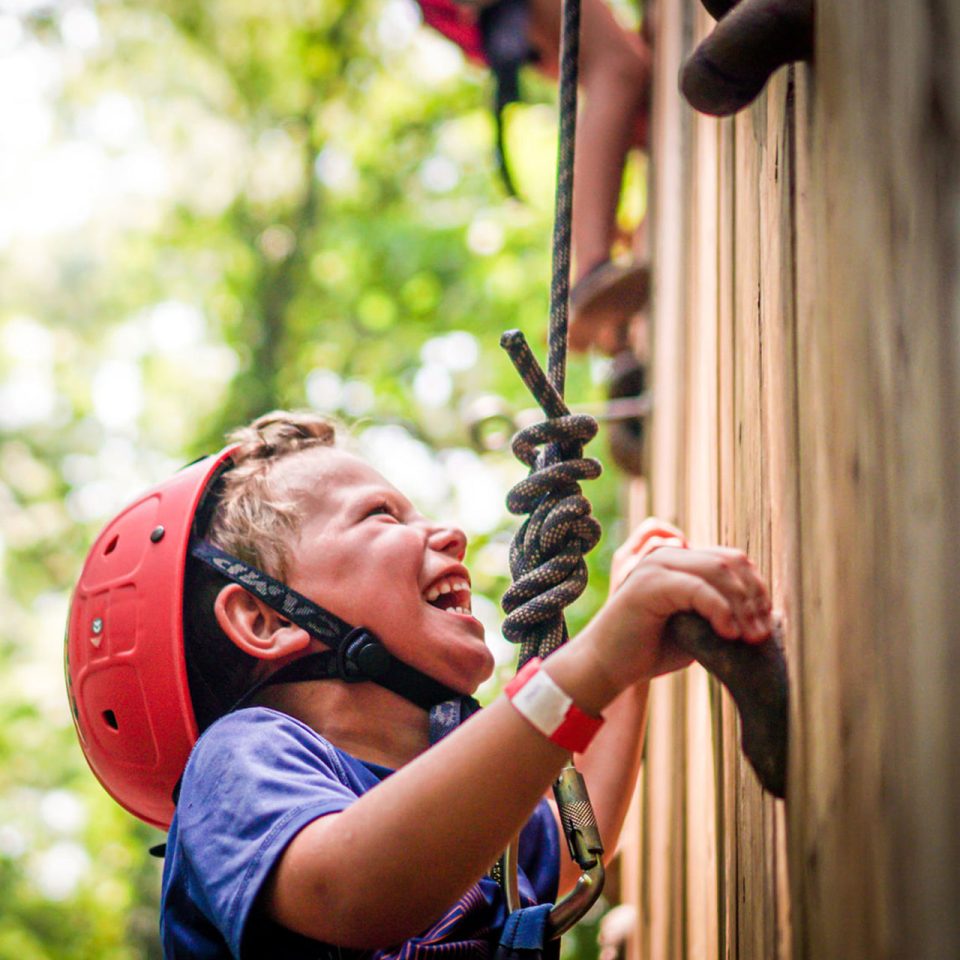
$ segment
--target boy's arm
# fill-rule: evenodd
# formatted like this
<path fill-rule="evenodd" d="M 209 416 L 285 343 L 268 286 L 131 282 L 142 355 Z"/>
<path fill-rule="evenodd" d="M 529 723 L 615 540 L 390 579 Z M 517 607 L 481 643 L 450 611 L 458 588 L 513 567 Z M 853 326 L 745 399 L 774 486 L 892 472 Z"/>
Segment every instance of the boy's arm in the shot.
<path fill-rule="evenodd" d="M 606 722 L 585 753 L 576 757 L 577 768 L 585 780 L 608 862 L 614 856 L 639 772 L 644 745 L 649 693 L 649 681 L 640 681 L 623 692 L 604 712 Z M 686 538 L 681 530 L 655 518 L 649 518 L 635 527 L 614 553 L 610 573 L 610 595 L 611 599 L 638 563 L 657 549 L 665 546 L 687 548 Z M 582 871 L 570 858 L 562 858 L 559 887 L 561 894 L 572 888 Z M 675 663 L 663 664 L 663 672 L 687 665 L 690 659 L 677 656 Z M 559 814 L 551 797 L 551 805 L 562 833 Z"/>
<path fill-rule="evenodd" d="M 649 681 L 639 681 L 625 691 L 604 711 L 606 722 L 585 753 L 576 758 L 577 767 L 585 780 L 608 860 L 615 854 L 621 829 L 629 807 L 641 761 L 647 717 Z M 681 530 L 651 517 L 636 527 L 615 553 L 611 569 L 611 599 L 642 560 L 658 549 L 685 550 L 688 544 Z M 767 639 L 771 628 L 769 597 L 764 587 L 751 598 L 742 621 L 735 624 L 740 636 L 751 643 Z M 717 548 L 709 552 L 722 567 L 728 568 L 732 583 L 741 578 L 745 583 L 759 580 L 750 560 L 739 551 Z M 655 676 L 686 666 L 692 660 L 682 652 L 661 647 L 653 671 Z M 565 858 L 561 864 L 560 889 L 563 893 L 576 882 L 581 869 L 573 862 Z M 671 553 L 660 558 L 668 565 L 671 561 Z M 723 634 L 730 640 L 733 631 Z"/>
<path fill-rule="evenodd" d="M 398 771 L 343 812 L 313 821 L 297 834 L 283 854 L 265 890 L 263 904 L 274 921 L 307 936 L 346 947 L 371 948 L 397 943 L 429 926 L 486 871 L 527 818 L 564 763 L 568 754 L 529 724 L 503 696 L 454 733 Z M 748 612 L 769 608 L 764 584 L 734 551 L 694 551 L 662 548 L 638 565 L 585 631 L 550 657 L 544 668 L 583 711 L 599 714 L 623 692 L 671 667 L 670 655 L 661 651 L 659 640 L 664 621 L 675 611 L 693 609 L 708 619 L 719 635 L 732 639 L 761 630 Z"/>

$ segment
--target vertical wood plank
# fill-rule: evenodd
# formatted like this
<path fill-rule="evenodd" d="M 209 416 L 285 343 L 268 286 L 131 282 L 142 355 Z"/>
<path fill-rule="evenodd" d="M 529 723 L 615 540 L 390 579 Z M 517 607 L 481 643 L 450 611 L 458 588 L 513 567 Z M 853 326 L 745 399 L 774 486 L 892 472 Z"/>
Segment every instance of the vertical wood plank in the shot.
<path fill-rule="evenodd" d="M 958 123 L 957 10 L 946 3 L 871 5 L 828 3 L 819 8 L 813 159 L 817 289 L 799 341 L 800 369 L 814 401 L 801 418 L 805 703 L 804 806 L 797 811 L 806 854 L 800 874 L 807 950 L 829 956 L 844 940 L 850 953 L 883 956 L 954 956 L 960 951 L 957 911 L 957 807 L 942 785 L 955 787 L 958 765 L 956 711 L 949 708 L 945 689 L 956 684 L 955 621 L 957 591 L 947 571 L 956 568 L 957 412 L 957 272 Z"/>
<path fill-rule="evenodd" d="M 735 372 L 737 358 L 734 325 L 735 308 L 736 220 L 734 215 L 736 200 L 736 129 L 732 119 L 717 123 L 720 133 L 718 227 L 718 415 L 717 433 L 718 453 L 718 543 L 735 543 L 734 523 L 737 492 L 736 461 Z M 729 960 L 738 956 L 738 873 L 739 849 L 737 772 L 738 758 L 738 735 L 735 711 L 729 697 L 722 696 L 719 684 L 714 683 L 719 728 L 717 734 L 721 770 L 720 833 L 719 845 L 721 850 L 720 903 L 722 956 Z"/>
<path fill-rule="evenodd" d="M 717 500 L 718 450 L 715 442 L 718 390 L 717 354 L 718 240 L 718 125 L 711 119 L 696 117 L 691 120 L 691 153 L 693 160 L 688 194 L 691 242 L 687 280 L 686 354 L 690 373 L 686 382 L 688 419 L 684 429 L 687 472 L 681 521 L 693 543 L 714 543 L 717 538 Z M 690 669 L 686 680 L 688 739 L 684 747 L 687 767 L 686 839 L 687 955 L 708 959 L 720 957 L 719 922 L 716 777 L 710 685 L 706 674 L 698 667 Z M 699 171 L 714 171 L 714 176 L 700 175 Z"/>
<path fill-rule="evenodd" d="M 650 497 L 654 513 L 676 521 L 681 507 L 681 480 L 685 473 L 683 436 L 676 426 L 686 418 L 685 373 L 685 323 L 684 250 L 688 247 L 686 142 L 687 130 L 686 114 L 675 92 L 675 79 L 688 39 L 692 8 L 689 4 L 660 3 L 657 9 L 653 130 L 655 153 L 661 158 L 651 173 L 651 194 L 657 198 L 650 211 L 651 231 L 650 248 L 654 274 L 651 315 L 652 377 L 656 408 L 652 419 Z M 682 678 L 672 677 L 655 681 L 652 690 L 642 809 L 646 865 L 645 882 L 640 901 L 639 955 L 660 960 L 683 960 L 685 955 L 684 838 L 684 797 L 685 767 L 680 744 L 685 740 L 685 692 Z"/>
<path fill-rule="evenodd" d="M 654 154 L 654 375 L 657 400 L 652 477 L 654 510 L 751 552 L 768 576 L 784 619 L 792 678 L 790 792 L 786 806 L 762 797 L 739 752 L 737 721 L 729 700 L 699 673 L 662 685 L 651 722 L 651 759 L 644 780 L 646 956 L 747 958 L 960 957 L 960 712 L 952 707 L 960 676 L 958 647 L 960 522 L 960 62 L 960 7 L 947 1 L 818 0 L 816 68 L 801 66 L 779 73 L 756 104 L 731 121 L 691 120 L 675 103 L 673 79 L 698 6 L 691 1 L 662 8 Z M 701 802 L 713 784 L 714 814 L 703 820 Z M 709 728 L 713 769 L 702 760 Z"/>

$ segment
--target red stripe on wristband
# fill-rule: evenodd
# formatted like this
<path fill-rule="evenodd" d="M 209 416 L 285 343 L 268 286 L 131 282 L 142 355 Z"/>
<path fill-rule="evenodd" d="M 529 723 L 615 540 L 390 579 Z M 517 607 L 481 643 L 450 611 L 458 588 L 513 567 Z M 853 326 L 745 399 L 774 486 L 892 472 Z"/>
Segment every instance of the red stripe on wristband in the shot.
<path fill-rule="evenodd" d="M 505 693 L 520 714 L 548 739 L 572 753 L 583 752 L 604 722 L 603 716 L 591 716 L 575 705 L 572 700 L 542 668 L 541 658 L 532 658 L 506 686 Z"/>

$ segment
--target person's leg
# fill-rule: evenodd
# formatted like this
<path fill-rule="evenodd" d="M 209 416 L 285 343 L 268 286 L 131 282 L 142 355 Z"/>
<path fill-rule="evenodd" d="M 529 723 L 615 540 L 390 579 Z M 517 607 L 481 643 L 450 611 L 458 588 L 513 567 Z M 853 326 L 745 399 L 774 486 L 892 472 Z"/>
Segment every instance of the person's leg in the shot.
<path fill-rule="evenodd" d="M 573 249 L 576 281 L 609 258 L 616 235 L 616 219 L 626 154 L 636 140 L 638 125 L 647 107 L 650 81 L 651 54 L 641 37 L 622 28 L 603 0 L 583 0 L 581 12 L 580 63 L 580 85 L 583 102 L 578 120 L 573 209 Z M 555 67 L 560 34 L 561 0 L 529 0 L 531 16 L 531 40 L 541 53 L 546 70 Z"/>

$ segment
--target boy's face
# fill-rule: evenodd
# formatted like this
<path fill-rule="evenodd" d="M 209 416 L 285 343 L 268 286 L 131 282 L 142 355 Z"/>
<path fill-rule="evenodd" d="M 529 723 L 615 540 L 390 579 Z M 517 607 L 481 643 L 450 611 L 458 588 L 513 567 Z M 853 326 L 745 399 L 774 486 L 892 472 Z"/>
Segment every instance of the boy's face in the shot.
<path fill-rule="evenodd" d="M 421 516 L 404 496 L 364 461 L 339 449 L 308 450 L 280 465 L 277 477 L 302 504 L 304 516 L 299 537 L 292 545 L 287 584 L 352 625 L 370 628 L 397 658 L 462 693 L 472 692 L 493 670 L 493 657 L 484 643 L 484 626 L 470 614 L 469 575 L 462 562 L 466 539 L 460 530 L 434 523 Z"/>

